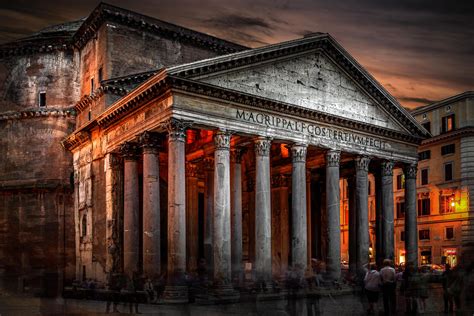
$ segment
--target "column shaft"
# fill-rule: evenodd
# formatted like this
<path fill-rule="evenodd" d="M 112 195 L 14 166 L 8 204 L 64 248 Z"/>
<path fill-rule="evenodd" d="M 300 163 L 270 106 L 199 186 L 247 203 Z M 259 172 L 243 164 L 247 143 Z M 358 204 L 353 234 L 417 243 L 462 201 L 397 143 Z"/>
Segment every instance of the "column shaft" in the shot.
<path fill-rule="evenodd" d="M 231 179 L 232 183 L 231 184 L 231 235 L 232 239 L 231 248 L 232 266 L 233 278 L 237 278 L 241 280 L 243 271 L 242 252 L 242 182 L 241 157 L 242 153 L 241 149 L 235 149 L 232 154 Z"/>
<path fill-rule="evenodd" d="M 213 274 L 213 245 L 212 241 L 213 227 L 213 219 L 214 197 L 214 159 L 209 157 L 204 159 L 205 177 L 205 199 L 204 222 L 204 254 L 205 258 L 208 268 L 208 272 L 211 277 Z"/>
<path fill-rule="evenodd" d="M 308 258 L 307 239 L 307 212 L 306 189 L 306 159 L 307 145 L 301 144 L 296 144 L 291 147 L 292 155 L 292 231 L 292 263 L 294 267 L 299 266 L 302 272 L 306 270 Z"/>
<path fill-rule="evenodd" d="M 393 186 L 393 162 L 389 161 L 382 162 L 382 208 L 382 252 L 385 259 L 389 259 L 393 260 L 394 256 L 394 209 Z"/>
<path fill-rule="evenodd" d="M 340 237 L 341 233 L 340 228 L 340 201 L 339 178 L 339 171 L 340 151 L 327 151 L 326 158 L 326 192 L 327 230 L 328 237 L 327 248 L 327 274 L 329 279 L 334 280 L 340 279 L 341 273 Z"/>
<path fill-rule="evenodd" d="M 199 248 L 198 239 L 198 187 L 197 168 L 195 164 L 187 163 L 186 167 L 186 234 L 187 238 L 186 242 L 187 250 L 187 267 L 189 272 L 196 271 L 198 262 L 198 252 Z"/>
<path fill-rule="evenodd" d="M 264 138 L 258 138 L 255 143 L 256 176 L 255 187 L 255 229 L 256 233 L 255 246 L 255 263 L 256 275 L 258 280 L 270 280 L 272 268 L 271 259 L 271 205 L 270 200 L 271 196 L 270 177 L 270 154 L 271 140 Z"/>
<path fill-rule="evenodd" d="M 138 272 L 139 246 L 139 197 L 137 159 L 136 154 L 137 152 L 136 145 L 129 143 L 122 144 L 121 150 L 124 157 L 124 243 L 123 247 L 124 263 L 124 271 L 130 278 L 133 274 L 133 272 Z"/>
<path fill-rule="evenodd" d="M 416 188 L 416 181 L 417 165 L 415 164 L 405 166 L 405 237 L 405 243 L 406 259 L 406 263 L 413 263 L 417 268 L 418 262 L 418 247 L 417 224 L 417 212 L 416 207 L 417 203 Z"/>
<path fill-rule="evenodd" d="M 160 220 L 160 201 L 159 164 L 158 141 L 157 136 L 146 131 L 141 137 L 141 141 L 143 148 L 143 271 L 146 276 L 153 277 L 161 273 Z"/>
<path fill-rule="evenodd" d="M 213 235 L 214 275 L 214 281 L 215 285 L 222 285 L 229 284 L 231 280 L 231 228 L 230 215 L 231 211 L 230 198 L 230 158 L 229 154 L 230 144 L 230 134 L 223 132 L 217 132 L 214 138 L 216 149 L 215 147 L 214 198 Z"/>
<path fill-rule="evenodd" d="M 357 217 L 356 194 L 356 184 L 355 177 L 350 177 L 348 180 L 349 205 L 349 269 L 350 273 L 354 276 L 357 271 Z"/>
<path fill-rule="evenodd" d="M 356 257 L 357 263 L 356 263 L 358 275 L 362 278 L 365 274 L 365 270 L 368 269 L 369 259 L 369 245 L 370 247 L 369 230 L 368 205 L 368 170 L 370 159 L 367 157 L 362 156 L 356 158 L 356 198 L 357 220 L 357 253 Z"/>

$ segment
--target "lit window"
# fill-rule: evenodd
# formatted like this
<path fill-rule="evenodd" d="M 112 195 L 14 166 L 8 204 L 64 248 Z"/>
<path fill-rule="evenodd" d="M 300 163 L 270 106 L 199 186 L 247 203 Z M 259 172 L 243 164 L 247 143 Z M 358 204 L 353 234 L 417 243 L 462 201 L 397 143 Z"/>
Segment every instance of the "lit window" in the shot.
<path fill-rule="evenodd" d="M 445 133 L 454 130 L 455 127 L 454 114 L 451 114 L 451 115 L 443 117 L 442 120 L 442 128 L 441 133 Z"/>
<path fill-rule="evenodd" d="M 46 107 L 46 92 L 40 92 L 39 95 L 39 107 Z"/>
<path fill-rule="evenodd" d="M 453 213 L 455 210 L 455 202 L 454 195 L 442 195 L 440 198 L 440 213 L 444 214 L 445 213 Z"/>

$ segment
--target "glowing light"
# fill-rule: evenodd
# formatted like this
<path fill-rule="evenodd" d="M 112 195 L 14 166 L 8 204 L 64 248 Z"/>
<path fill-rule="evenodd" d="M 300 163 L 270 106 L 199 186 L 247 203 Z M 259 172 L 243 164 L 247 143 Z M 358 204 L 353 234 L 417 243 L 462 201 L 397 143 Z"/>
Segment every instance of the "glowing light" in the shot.
<path fill-rule="evenodd" d="M 455 202 L 453 202 L 455 201 L 451 202 L 451 206 L 454 207 L 455 206 Z"/>

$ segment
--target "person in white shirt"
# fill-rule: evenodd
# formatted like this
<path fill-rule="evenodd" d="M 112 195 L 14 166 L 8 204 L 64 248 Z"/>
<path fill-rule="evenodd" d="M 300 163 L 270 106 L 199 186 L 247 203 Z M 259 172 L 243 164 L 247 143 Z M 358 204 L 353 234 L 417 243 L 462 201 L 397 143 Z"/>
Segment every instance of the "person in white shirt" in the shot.
<path fill-rule="evenodd" d="M 368 313 L 374 313 L 376 314 L 375 310 L 379 295 L 381 284 L 381 278 L 379 273 L 376 268 L 376 264 L 372 264 L 369 270 L 366 274 L 364 280 L 365 290 L 369 304 Z"/>

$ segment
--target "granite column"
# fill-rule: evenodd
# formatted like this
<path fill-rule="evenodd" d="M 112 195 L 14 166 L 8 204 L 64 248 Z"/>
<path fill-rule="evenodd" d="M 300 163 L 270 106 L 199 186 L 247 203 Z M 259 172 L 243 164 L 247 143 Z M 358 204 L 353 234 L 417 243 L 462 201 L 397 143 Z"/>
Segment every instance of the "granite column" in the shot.
<path fill-rule="evenodd" d="M 406 263 L 413 263 L 416 269 L 418 263 L 418 247 L 417 224 L 417 212 L 416 208 L 417 202 L 416 183 L 417 167 L 417 163 L 406 165 L 404 170 L 405 176 L 405 241 Z"/>
<path fill-rule="evenodd" d="M 340 172 L 339 168 L 340 160 L 340 151 L 331 150 L 326 153 L 326 189 L 327 233 L 327 254 L 326 259 L 327 263 L 326 267 L 327 271 L 327 275 L 330 280 L 339 280 L 341 276 L 341 270 L 340 237 L 341 233 L 340 224 L 340 200 L 339 177 Z"/>
<path fill-rule="evenodd" d="M 394 165 L 392 161 L 384 161 L 381 165 L 381 169 L 382 175 L 381 175 L 382 215 L 382 252 L 385 259 L 394 259 L 394 208 L 393 185 L 393 165 Z"/>
<path fill-rule="evenodd" d="M 355 159 L 356 173 L 356 194 L 357 226 L 357 242 L 356 267 L 358 276 L 362 278 L 364 277 L 366 269 L 368 269 L 369 259 L 369 245 L 370 247 L 369 230 L 368 205 L 368 171 L 370 160 L 370 158 L 364 156 L 360 156 Z"/>

